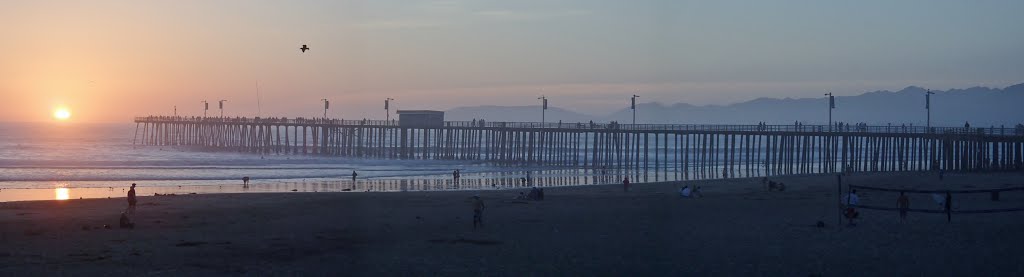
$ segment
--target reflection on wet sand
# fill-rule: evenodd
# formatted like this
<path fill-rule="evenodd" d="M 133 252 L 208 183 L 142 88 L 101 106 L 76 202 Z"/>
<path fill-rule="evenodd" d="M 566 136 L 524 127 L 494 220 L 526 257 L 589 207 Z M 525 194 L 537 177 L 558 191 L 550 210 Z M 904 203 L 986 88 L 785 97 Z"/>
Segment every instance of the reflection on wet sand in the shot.
<path fill-rule="evenodd" d="M 55 199 L 58 200 L 65 200 L 69 199 L 70 195 L 70 190 L 67 188 L 55 188 Z"/>
<path fill-rule="evenodd" d="M 252 179 L 247 188 L 243 184 L 226 181 L 221 185 L 149 185 L 143 180 L 139 181 L 139 196 L 170 196 L 186 194 L 229 193 L 317 192 L 387 192 L 449 190 L 488 190 L 546 187 L 612 184 L 621 184 L 622 180 L 628 176 L 633 183 L 677 181 L 711 178 L 720 178 L 720 176 L 698 174 L 694 172 L 667 170 L 634 170 L 630 168 L 605 168 L 597 169 L 563 168 L 557 169 L 462 173 L 458 181 L 454 180 L 452 175 L 446 174 L 358 179 L 354 182 L 347 178 L 342 179 L 278 180 L 268 180 Z M 77 186 L 73 184 L 59 183 L 55 189 L 4 189 L 0 194 L 0 201 L 52 200 L 70 200 L 72 194 L 79 198 L 117 198 L 126 197 L 126 188 Z M 731 177 L 748 177 L 741 173 Z"/>

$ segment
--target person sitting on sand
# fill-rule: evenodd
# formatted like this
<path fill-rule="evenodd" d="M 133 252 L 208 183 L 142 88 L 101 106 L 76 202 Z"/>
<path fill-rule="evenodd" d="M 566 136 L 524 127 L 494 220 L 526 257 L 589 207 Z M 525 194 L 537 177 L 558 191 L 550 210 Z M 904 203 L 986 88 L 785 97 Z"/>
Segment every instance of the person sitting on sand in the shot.
<path fill-rule="evenodd" d="M 130 214 L 134 215 L 136 207 L 137 202 L 136 193 L 135 189 L 136 185 L 135 183 L 132 183 L 130 189 L 127 194 L 128 208 L 127 210 L 129 214 Z"/>
<path fill-rule="evenodd" d="M 691 190 L 689 186 L 687 185 L 683 187 L 681 187 L 679 192 L 680 196 L 684 198 L 688 198 L 691 197 Z"/>
<path fill-rule="evenodd" d="M 526 200 L 526 197 L 524 193 L 523 192 L 519 192 L 519 195 L 514 199 L 519 200 Z"/>
<path fill-rule="evenodd" d="M 539 189 L 535 186 L 533 186 L 527 197 L 530 200 L 538 200 L 540 199 L 540 195 Z"/>
<path fill-rule="evenodd" d="M 483 202 L 478 195 L 473 195 L 473 211 L 474 209 L 473 225 L 475 230 L 478 226 L 482 227 L 482 211 L 486 208 Z"/>
<path fill-rule="evenodd" d="M 692 197 L 697 198 L 701 198 L 703 197 L 702 190 L 700 186 L 695 186 L 693 189 L 692 193 Z"/>
<path fill-rule="evenodd" d="M 135 224 L 134 224 L 126 214 L 127 213 L 122 212 L 120 218 L 120 228 L 127 229 L 134 229 Z"/>

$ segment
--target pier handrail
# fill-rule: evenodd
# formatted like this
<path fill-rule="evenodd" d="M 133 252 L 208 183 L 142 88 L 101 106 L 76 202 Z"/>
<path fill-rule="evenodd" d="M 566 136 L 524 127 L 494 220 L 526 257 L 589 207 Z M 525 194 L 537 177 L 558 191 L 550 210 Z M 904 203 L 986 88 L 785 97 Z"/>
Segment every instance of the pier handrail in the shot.
<path fill-rule="evenodd" d="M 444 127 L 483 128 L 525 128 L 532 129 L 541 128 L 579 130 L 663 131 L 766 132 L 830 132 L 891 134 L 895 133 L 916 134 L 930 133 L 935 134 L 983 135 L 996 136 L 1024 136 L 1024 126 L 1020 125 L 1013 127 L 933 127 L 929 129 L 923 126 L 889 125 L 885 126 L 838 124 L 833 126 L 823 125 L 788 124 L 784 125 L 736 124 L 634 124 L 583 122 L 566 123 L 562 122 L 495 122 L 480 120 L 472 121 L 444 121 Z M 135 122 L 184 122 L 207 123 L 275 124 L 361 126 L 375 127 L 400 126 L 398 120 L 371 120 L 367 119 L 355 120 L 321 118 L 253 117 L 201 117 L 169 116 L 135 116 Z"/>

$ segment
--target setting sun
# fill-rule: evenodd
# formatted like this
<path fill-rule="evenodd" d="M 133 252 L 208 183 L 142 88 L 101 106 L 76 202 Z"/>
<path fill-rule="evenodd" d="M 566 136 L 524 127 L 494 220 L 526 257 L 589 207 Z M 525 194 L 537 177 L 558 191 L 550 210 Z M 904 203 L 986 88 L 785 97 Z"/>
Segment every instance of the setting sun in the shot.
<path fill-rule="evenodd" d="M 53 116 L 55 119 L 60 120 L 66 120 L 70 118 L 71 116 L 71 111 L 65 108 L 59 108 L 54 111 Z"/>

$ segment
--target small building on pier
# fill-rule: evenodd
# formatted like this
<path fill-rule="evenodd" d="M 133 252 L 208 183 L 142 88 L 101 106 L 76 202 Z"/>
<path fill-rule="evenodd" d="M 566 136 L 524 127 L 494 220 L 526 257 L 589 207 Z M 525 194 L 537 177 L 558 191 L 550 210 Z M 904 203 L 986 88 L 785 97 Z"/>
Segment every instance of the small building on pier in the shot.
<path fill-rule="evenodd" d="M 421 128 L 444 127 L 444 111 L 418 110 L 398 110 L 397 113 L 399 116 L 399 126 L 409 128 Z"/>

